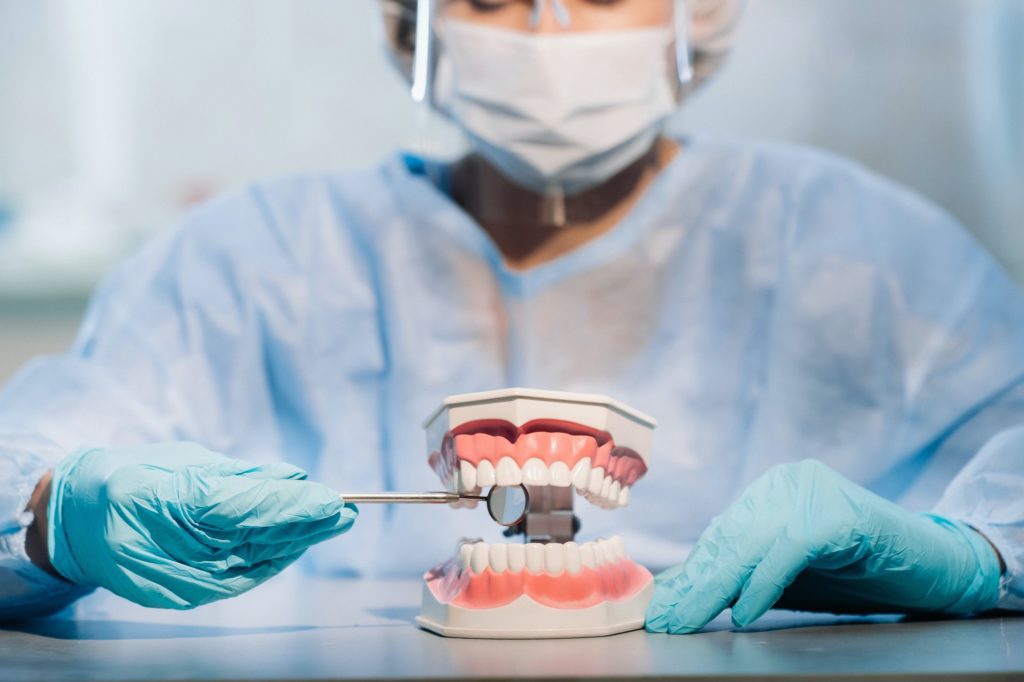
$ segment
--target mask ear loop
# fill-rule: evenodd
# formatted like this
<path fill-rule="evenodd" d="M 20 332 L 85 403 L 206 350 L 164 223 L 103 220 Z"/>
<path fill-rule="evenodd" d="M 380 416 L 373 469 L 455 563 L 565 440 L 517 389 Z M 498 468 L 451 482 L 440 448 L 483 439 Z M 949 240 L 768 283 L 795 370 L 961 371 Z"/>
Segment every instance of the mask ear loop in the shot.
<path fill-rule="evenodd" d="M 411 96 L 414 103 L 413 118 L 413 139 L 410 151 L 423 162 L 418 170 L 436 186 L 443 188 L 449 184 L 446 165 L 435 161 L 442 158 L 446 150 L 439 142 L 441 135 L 433 104 L 438 84 L 438 71 L 441 48 L 435 33 L 436 20 L 441 0 L 416 0 L 415 48 L 412 72 Z"/>
<path fill-rule="evenodd" d="M 416 5 L 415 47 L 413 58 L 411 96 L 415 103 L 422 104 L 428 103 L 432 93 L 432 72 L 435 61 L 434 48 L 432 37 L 432 31 L 435 7 L 435 0 L 417 0 Z"/>
<path fill-rule="evenodd" d="M 561 27 L 566 28 L 570 25 L 571 21 L 570 13 L 563 3 L 563 0 L 535 0 L 535 6 L 530 18 L 530 27 L 534 28 L 538 27 L 545 5 L 550 4 L 555 17 Z"/>
<path fill-rule="evenodd" d="M 691 21 L 691 4 L 685 0 L 677 0 L 675 17 L 676 31 L 676 68 L 678 79 L 677 86 L 680 98 L 687 90 L 695 78 L 690 47 L 689 29 Z"/>

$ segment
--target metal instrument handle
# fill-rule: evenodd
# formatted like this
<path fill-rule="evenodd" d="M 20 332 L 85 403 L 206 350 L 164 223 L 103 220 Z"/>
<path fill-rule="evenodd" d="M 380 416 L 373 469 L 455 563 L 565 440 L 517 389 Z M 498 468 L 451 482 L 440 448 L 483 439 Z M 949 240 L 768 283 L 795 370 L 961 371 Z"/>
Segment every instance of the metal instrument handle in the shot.
<path fill-rule="evenodd" d="M 476 500 L 487 500 L 486 496 L 441 492 L 416 493 L 412 492 L 380 492 L 378 493 L 350 493 L 342 494 L 341 498 L 348 503 L 361 504 L 373 503 L 386 504 L 437 504 L 454 503 L 461 499 Z"/>

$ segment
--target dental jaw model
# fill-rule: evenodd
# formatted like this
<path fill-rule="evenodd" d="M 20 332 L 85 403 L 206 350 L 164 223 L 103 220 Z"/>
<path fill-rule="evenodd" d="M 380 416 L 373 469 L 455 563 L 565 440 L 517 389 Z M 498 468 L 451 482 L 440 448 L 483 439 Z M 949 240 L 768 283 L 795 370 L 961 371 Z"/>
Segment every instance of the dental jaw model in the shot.
<path fill-rule="evenodd" d="M 521 389 L 509 389 L 450 397 L 426 422 L 430 465 L 451 491 L 484 493 L 489 487 L 525 485 L 530 493 L 530 510 L 522 523 L 504 533 L 514 539 L 511 543 L 464 542 L 455 557 L 425 575 L 422 610 L 417 622 L 424 628 L 445 636 L 485 638 L 543 638 L 601 636 L 642 628 L 645 608 L 654 586 L 651 573 L 628 558 L 621 537 L 581 543 L 573 542 L 580 525 L 573 514 L 574 494 L 608 510 L 628 505 L 631 487 L 646 473 L 655 420 L 604 396 Z"/>

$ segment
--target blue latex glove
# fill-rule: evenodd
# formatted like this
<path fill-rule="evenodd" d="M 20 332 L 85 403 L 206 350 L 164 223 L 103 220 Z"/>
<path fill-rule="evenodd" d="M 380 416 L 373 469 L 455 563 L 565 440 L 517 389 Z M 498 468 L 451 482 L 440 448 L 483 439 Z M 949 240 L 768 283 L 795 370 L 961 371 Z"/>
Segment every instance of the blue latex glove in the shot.
<path fill-rule="evenodd" d="M 999 598 L 1000 567 L 998 555 L 982 536 L 965 525 L 936 516 L 914 514 L 852 483 L 820 463 L 811 460 L 774 467 L 753 483 L 727 511 L 714 519 L 685 563 L 656 577 L 656 590 L 647 611 L 647 629 L 653 632 L 688 633 L 698 631 L 731 604 L 733 625 L 746 627 L 775 605 L 785 608 L 842 613 L 927 613 L 970 614 L 994 608 Z"/>
<path fill-rule="evenodd" d="M 86 450 L 63 461 L 54 471 L 49 508 L 49 550 L 53 567 L 68 580 L 81 585 L 102 587 L 144 606 L 185 609 L 243 593 L 280 572 L 314 544 L 346 532 L 358 514 L 354 507 L 345 505 L 332 489 L 306 480 L 306 473 L 288 464 L 257 465 L 227 458 L 190 443 L 174 443 L 116 450 Z"/>

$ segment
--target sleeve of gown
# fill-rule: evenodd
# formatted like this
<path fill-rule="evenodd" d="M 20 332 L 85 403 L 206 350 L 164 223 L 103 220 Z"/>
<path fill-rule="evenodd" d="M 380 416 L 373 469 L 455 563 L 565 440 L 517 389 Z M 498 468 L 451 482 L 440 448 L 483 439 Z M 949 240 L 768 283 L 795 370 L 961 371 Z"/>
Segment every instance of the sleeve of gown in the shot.
<path fill-rule="evenodd" d="M 970 234 L 945 212 L 870 174 L 852 171 L 838 174 L 809 174 L 805 190 L 815 200 L 804 202 L 800 223 L 806 232 L 795 237 L 814 277 L 803 277 L 805 309 L 813 302 L 818 320 L 831 314 L 835 298 L 822 298 L 817 292 L 842 291 L 846 293 L 837 324 L 825 328 L 835 334 L 823 342 L 830 348 L 848 349 L 852 371 L 847 377 L 826 374 L 832 386 L 855 386 L 860 400 L 847 396 L 843 406 L 863 405 L 866 418 L 855 431 L 854 441 L 868 444 L 877 457 L 867 458 L 857 453 L 845 466 L 868 482 L 872 477 L 864 467 L 890 466 L 887 482 L 878 481 L 870 487 L 905 504 L 900 485 L 910 482 L 927 491 L 928 507 L 941 495 L 936 512 L 978 528 L 999 549 L 1007 565 L 999 607 L 1024 610 L 1024 428 L 1024 366 L 1024 292 Z M 806 362 L 816 362 L 815 347 L 801 347 Z M 830 229 L 809 229 L 826 223 Z M 872 429 L 872 418 L 882 425 Z"/>
<path fill-rule="evenodd" d="M 1024 611 L 1024 427 L 1007 430 L 992 438 L 970 462 L 957 475 L 946 490 L 935 510 L 940 514 L 961 520 L 985 535 L 1001 554 L 1006 565 L 1006 572 L 1003 578 L 999 608 Z"/>
<path fill-rule="evenodd" d="M 56 461 L 84 447 L 118 445 L 171 440 L 194 440 L 214 449 L 228 449 L 233 431 L 244 421 L 273 415 L 263 359 L 270 317 L 283 316 L 292 321 L 303 303 L 302 279 L 291 272 L 297 268 L 256 190 L 236 192 L 194 211 L 182 225 L 121 266 L 96 292 L 73 348 L 63 356 L 36 359 L 21 370 L 0 393 L 0 619 L 30 618 L 59 610 L 88 591 L 48 575 L 29 562 L 24 548 L 26 529 L 32 520 L 24 510 L 36 482 Z M 291 290 L 275 288 L 267 273 L 290 283 Z"/>

